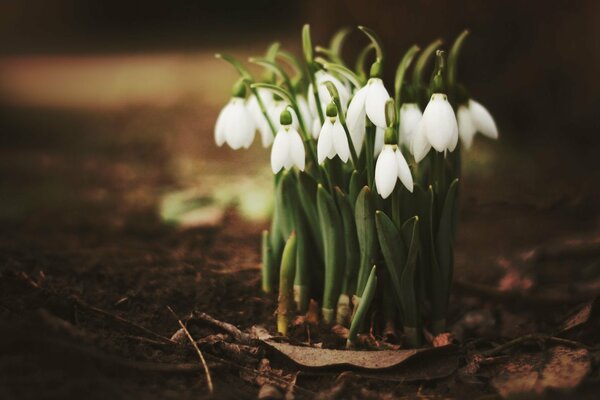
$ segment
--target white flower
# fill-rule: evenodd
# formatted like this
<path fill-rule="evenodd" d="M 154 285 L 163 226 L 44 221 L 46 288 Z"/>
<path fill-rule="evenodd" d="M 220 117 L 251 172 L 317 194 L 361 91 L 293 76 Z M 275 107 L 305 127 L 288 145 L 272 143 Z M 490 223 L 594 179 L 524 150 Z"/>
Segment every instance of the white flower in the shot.
<path fill-rule="evenodd" d="M 337 155 L 343 162 L 347 162 L 350 155 L 349 145 L 346 136 L 343 126 L 336 117 L 327 117 L 319 133 L 317 151 L 319 164 L 322 164 L 326 157 L 327 158 L 331 159 Z"/>
<path fill-rule="evenodd" d="M 299 109 L 302 120 L 307 128 L 311 126 L 309 125 L 314 118 L 307 101 L 303 94 L 301 94 L 296 97 L 296 101 Z"/>
<path fill-rule="evenodd" d="M 319 118 L 317 117 L 312 121 L 311 132 L 312 137 L 316 140 L 319 136 L 321 128 L 321 124 Z"/>
<path fill-rule="evenodd" d="M 457 112 L 458 127 L 459 135 L 464 146 L 468 149 L 471 147 L 474 136 L 478 132 L 489 138 L 494 139 L 498 139 L 498 130 L 493 118 L 487 109 L 475 100 L 470 99 L 467 105 L 460 105 Z"/>
<path fill-rule="evenodd" d="M 375 158 L 379 155 L 382 150 L 384 146 L 384 141 L 385 129 L 380 127 L 376 127 L 376 131 L 374 145 L 374 156 Z"/>
<path fill-rule="evenodd" d="M 272 132 L 268 122 L 261 110 L 259 103 L 255 95 L 251 95 L 248 101 L 248 108 L 251 113 L 257 128 L 261 136 L 263 147 L 268 147 L 273 141 L 273 132 Z M 271 92 L 267 89 L 259 88 L 257 92 L 266 110 L 270 108 L 273 102 L 273 97 Z"/>
<path fill-rule="evenodd" d="M 386 144 L 383 149 L 377 160 L 375 171 L 375 180 L 378 193 L 385 199 L 393 192 L 398 178 L 406 188 L 412 193 L 413 191 L 413 179 L 408 165 L 399 148 L 395 145 Z"/>
<path fill-rule="evenodd" d="M 452 108 L 448 101 L 446 94 L 434 93 L 424 111 L 421 119 L 415 128 L 412 147 L 412 151 L 416 161 L 419 162 L 424 158 L 432 147 L 438 152 L 453 151 L 456 147 L 458 140 L 458 129 L 456 117 Z"/>
<path fill-rule="evenodd" d="M 414 133 L 417 126 L 423 115 L 417 103 L 404 103 L 401 107 L 400 111 L 399 144 L 406 145 L 412 152 L 412 145 Z"/>
<path fill-rule="evenodd" d="M 226 143 L 234 150 L 242 148 L 249 148 L 254 139 L 255 133 L 255 124 L 251 114 L 247 107 L 244 98 L 233 97 L 225 106 L 221 111 L 217 119 L 214 132 L 216 145 L 221 146 Z"/>
<path fill-rule="evenodd" d="M 355 147 L 358 153 L 363 146 L 365 131 L 365 115 L 376 126 L 384 129 L 387 127 L 385 115 L 385 103 L 390 97 L 381 79 L 377 78 L 371 78 L 364 87 L 358 90 L 354 95 L 349 105 L 346 120 Z"/>
<path fill-rule="evenodd" d="M 282 168 L 289 169 L 294 165 L 303 172 L 305 165 L 305 151 L 302 139 L 296 128 L 291 125 L 287 125 L 281 127 L 278 131 L 273 143 L 271 151 L 271 165 L 273 173 L 279 172 Z"/>
<path fill-rule="evenodd" d="M 315 79 L 318 91 L 318 94 L 323 114 L 325 115 L 327 106 L 331 101 L 332 99 L 324 82 L 331 81 L 334 85 L 338 92 L 342 109 L 345 111 L 350 97 L 350 93 L 347 87 L 342 82 L 332 75 L 324 71 L 320 70 L 315 75 Z M 308 100 L 309 108 L 313 115 L 319 116 L 317 108 L 312 84 L 309 84 L 307 96 Z"/>

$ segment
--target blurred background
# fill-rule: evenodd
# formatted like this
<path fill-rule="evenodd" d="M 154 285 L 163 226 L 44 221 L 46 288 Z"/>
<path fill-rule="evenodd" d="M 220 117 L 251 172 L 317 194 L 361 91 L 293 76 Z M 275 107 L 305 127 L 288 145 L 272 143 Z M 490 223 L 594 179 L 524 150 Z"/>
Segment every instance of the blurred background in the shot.
<path fill-rule="evenodd" d="M 500 129 L 501 141 L 491 143 L 480 138 L 466 160 L 465 197 L 469 202 L 524 204 L 570 214 L 581 228 L 597 225 L 599 122 L 600 4 L 592 0 L 570 1 L 448 1 L 418 0 L 391 2 L 381 0 L 359 1 L 198 1 L 148 1 L 144 2 L 53 0 L 0 3 L 0 146 L 1 182 L 0 215 L 8 233 L 25 226 L 54 228 L 58 224 L 88 231 L 101 225 L 120 228 L 160 207 L 161 199 L 173 191 L 190 189 L 215 196 L 225 202 L 240 201 L 249 216 L 261 220 L 267 215 L 263 205 L 271 181 L 267 154 L 256 141 L 249 151 L 233 151 L 213 145 L 213 125 L 219 110 L 227 100 L 236 75 L 231 67 L 213 58 L 216 51 L 233 54 L 243 60 L 252 55 L 262 54 L 269 43 L 277 39 L 286 48 L 298 53 L 302 23 L 311 23 L 314 44 L 326 44 L 333 33 L 341 27 L 363 24 L 380 33 L 388 53 L 387 82 L 402 54 L 413 43 L 423 45 L 440 36 L 448 44 L 466 27 L 472 32 L 464 48 L 459 74 L 474 96 L 491 110 Z M 343 52 L 350 61 L 367 40 L 358 32 L 353 32 Z M 209 216 L 194 216 L 212 221 L 214 209 Z M 102 222 L 92 216 L 103 215 Z"/>

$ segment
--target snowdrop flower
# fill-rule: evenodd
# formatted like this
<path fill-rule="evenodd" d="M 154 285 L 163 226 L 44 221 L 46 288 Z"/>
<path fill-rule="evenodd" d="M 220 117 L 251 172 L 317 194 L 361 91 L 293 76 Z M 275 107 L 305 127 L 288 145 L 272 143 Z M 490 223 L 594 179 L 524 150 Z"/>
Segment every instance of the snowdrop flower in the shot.
<path fill-rule="evenodd" d="M 256 126 L 261 136 L 263 148 L 270 146 L 273 141 L 273 133 L 270 126 L 261 109 L 257 97 L 253 94 L 248 101 L 248 108 L 254 120 Z M 273 102 L 273 97 L 271 92 L 268 89 L 261 88 L 257 89 L 258 96 L 266 110 L 270 108 Z"/>
<path fill-rule="evenodd" d="M 383 81 L 379 78 L 370 78 L 366 85 L 355 93 L 348 108 L 346 119 L 353 143 L 358 153 L 363 145 L 365 130 L 365 115 L 375 125 L 380 128 L 385 129 L 387 125 L 385 117 L 385 103 L 390 97 L 384 86 Z"/>
<path fill-rule="evenodd" d="M 234 150 L 242 148 L 249 148 L 254 139 L 256 126 L 251 113 L 248 109 L 244 98 L 245 94 L 245 88 L 243 83 L 237 83 L 234 88 L 234 95 L 221 111 L 216 121 L 214 133 L 216 145 L 221 146 L 226 143 Z"/>
<path fill-rule="evenodd" d="M 400 109 L 399 143 L 405 145 L 412 151 L 413 136 L 416 128 L 423 115 L 417 103 L 403 103 Z"/>
<path fill-rule="evenodd" d="M 332 75 L 320 69 L 315 75 L 315 79 L 319 98 L 323 112 L 325 115 L 327 106 L 331 101 L 332 99 L 326 86 L 324 82 L 331 81 L 337 89 L 339 95 L 342 108 L 345 112 L 350 96 L 350 92 L 346 86 L 338 79 Z M 317 108 L 312 84 L 310 84 L 308 88 L 308 100 L 309 108 L 313 115 L 319 116 Z"/>
<path fill-rule="evenodd" d="M 312 121 L 311 132 L 312 137 L 316 140 L 317 139 L 318 139 L 321 129 L 321 124 L 319 118 L 317 117 Z"/>
<path fill-rule="evenodd" d="M 447 95 L 440 93 L 434 93 L 424 111 L 421 119 L 415 129 L 412 148 L 412 151 L 416 161 L 419 162 L 424 158 L 432 147 L 439 152 L 454 151 L 458 142 L 458 129 L 456 117 L 452 108 L 447 99 Z"/>
<path fill-rule="evenodd" d="M 318 163 L 322 164 L 326 158 L 333 159 L 337 154 L 343 162 L 347 162 L 350 155 L 349 145 L 346 136 L 344 129 L 337 117 L 337 110 L 335 104 L 331 103 L 327 106 L 326 114 L 327 116 L 319 134 L 317 147 L 318 159 Z"/>
<path fill-rule="evenodd" d="M 275 137 L 271 151 L 271 165 L 273 173 L 278 173 L 282 168 L 289 169 L 294 165 L 303 172 L 305 165 L 305 151 L 302 139 L 296 128 L 292 124 L 292 113 L 286 109 L 281 113 L 280 120 L 280 127 Z"/>
<path fill-rule="evenodd" d="M 493 118 L 487 109 L 475 100 L 469 99 L 468 104 L 459 106 L 457 113 L 458 127 L 459 136 L 464 146 L 468 149 L 471 147 L 474 136 L 478 132 L 489 138 L 494 139 L 498 139 L 498 133 L 496 125 Z"/>
<path fill-rule="evenodd" d="M 408 165 L 405 159 L 397 145 L 385 144 L 378 158 L 375 169 L 375 179 L 377 191 L 385 200 L 393 191 L 398 178 L 406 188 L 412 193 L 413 191 L 413 179 Z"/>

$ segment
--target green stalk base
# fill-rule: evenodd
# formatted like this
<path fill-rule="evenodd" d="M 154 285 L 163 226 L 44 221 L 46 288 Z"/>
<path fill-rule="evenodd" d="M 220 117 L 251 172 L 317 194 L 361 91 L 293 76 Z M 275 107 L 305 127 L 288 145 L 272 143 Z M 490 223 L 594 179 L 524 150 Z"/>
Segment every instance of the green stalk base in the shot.
<path fill-rule="evenodd" d="M 333 323 L 335 315 L 335 311 L 334 309 L 322 308 L 322 311 L 323 319 L 325 323 L 329 324 Z"/>
<path fill-rule="evenodd" d="M 341 325 L 345 326 L 349 326 L 351 314 L 350 316 L 350 297 L 346 294 L 341 294 L 338 300 L 337 307 L 336 322 Z"/>
<path fill-rule="evenodd" d="M 298 312 L 303 314 L 308 311 L 308 304 L 309 300 L 308 291 L 308 287 L 301 285 L 294 285 L 293 290 L 294 303 Z"/>

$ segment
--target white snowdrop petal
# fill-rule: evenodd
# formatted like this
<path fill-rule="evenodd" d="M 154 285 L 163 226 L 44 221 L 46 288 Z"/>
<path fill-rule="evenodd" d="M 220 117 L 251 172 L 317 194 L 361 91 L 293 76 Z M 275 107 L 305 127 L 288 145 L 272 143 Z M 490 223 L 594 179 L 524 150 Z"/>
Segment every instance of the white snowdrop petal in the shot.
<path fill-rule="evenodd" d="M 256 125 L 252 116 L 246 106 L 245 110 L 244 117 L 245 120 L 242 125 L 241 129 L 245 129 L 242 135 L 244 139 L 243 147 L 247 149 L 251 146 L 254 140 L 255 136 L 256 129 Z"/>
<path fill-rule="evenodd" d="M 472 119 L 477 131 L 481 133 L 485 136 L 494 139 L 498 139 L 498 132 L 497 127 L 493 118 L 487 109 L 482 105 L 476 101 L 471 99 L 469 102 L 469 108 Z"/>
<path fill-rule="evenodd" d="M 476 132 L 476 129 L 472 120 L 470 111 L 466 106 L 462 105 L 458 108 L 457 114 L 457 118 L 459 134 L 461 140 L 466 149 L 470 149 L 472 144 L 473 138 Z"/>
<path fill-rule="evenodd" d="M 367 87 L 363 87 L 356 92 L 350 103 L 348 107 L 348 111 L 346 117 L 346 122 L 351 132 L 353 128 L 360 126 L 361 122 L 364 126 L 365 110 L 365 102 L 367 94 Z"/>
<path fill-rule="evenodd" d="M 353 127 L 348 126 L 348 127 L 353 145 L 357 153 L 360 153 L 364 142 L 366 126 L 366 116 L 362 116 L 364 117 Z"/>
<path fill-rule="evenodd" d="M 300 113 L 300 114 L 305 125 L 308 125 L 313 120 L 313 116 L 310 111 L 307 100 L 306 100 L 304 96 L 300 95 L 296 98 L 298 106 Z"/>
<path fill-rule="evenodd" d="M 383 128 L 387 127 L 385 115 L 385 103 L 390 97 L 386 89 L 385 88 L 382 80 L 378 78 L 372 78 L 367 85 L 367 94 L 365 102 L 365 109 L 368 117 L 374 125 Z"/>
<path fill-rule="evenodd" d="M 215 141 L 218 147 L 223 145 L 225 141 L 225 127 L 227 119 L 227 115 L 229 107 L 229 103 L 223 107 L 218 116 L 215 124 L 214 133 Z"/>
<path fill-rule="evenodd" d="M 333 148 L 333 139 L 332 134 L 333 126 L 329 118 L 327 118 L 321 129 L 319 136 L 317 145 L 317 149 L 318 163 L 322 164 L 329 154 Z"/>
<path fill-rule="evenodd" d="M 286 131 L 282 128 L 278 131 L 274 140 L 273 145 L 271 149 L 271 165 L 273 173 L 279 172 L 284 166 L 288 158 L 289 154 L 289 137 Z"/>
<path fill-rule="evenodd" d="M 398 176 L 397 174 L 398 168 L 396 164 L 396 157 L 390 145 L 386 145 L 377 159 L 375 171 L 375 180 L 378 193 L 385 199 L 391 194 L 395 186 Z"/>
<path fill-rule="evenodd" d="M 246 143 L 247 139 L 245 136 L 248 131 L 248 126 L 247 111 L 243 99 L 236 98 L 232 100 L 232 105 L 229 118 L 227 125 L 227 129 L 225 133 L 226 141 L 232 149 L 236 150 L 242 147 Z M 252 124 L 250 127 L 254 129 Z"/>
<path fill-rule="evenodd" d="M 415 129 L 418 123 L 422 117 L 422 113 L 417 104 L 415 103 L 407 103 L 402 105 L 400 112 L 400 118 L 399 139 L 400 143 L 409 146 L 412 142 Z"/>
<path fill-rule="evenodd" d="M 453 129 L 451 138 L 448 146 L 448 150 L 452 153 L 455 149 L 458 143 L 459 137 L 458 130 L 458 126 L 459 125 L 455 124 Z"/>
<path fill-rule="evenodd" d="M 305 151 L 303 142 L 301 137 L 297 130 L 292 128 L 288 131 L 289 139 L 289 145 L 288 149 L 289 153 L 289 159 L 294 166 L 303 171 L 305 167 Z"/>
<path fill-rule="evenodd" d="M 318 139 L 320 132 L 321 128 L 321 124 L 319 118 L 317 117 L 312 121 L 312 125 L 311 132 L 312 136 L 315 140 Z"/>
<path fill-rule="evenodd" d="M 414 188 L 414 184 L 412 175 L 409 167 L 401 151 L 397 148 L 395 152 L 396 160 L 398 168 L 398 172 L 397 173 L 400 180 L 405 187 L 412 193 Z"/>
<path fill-rule="evenodd" d="M 442 152 L 448 148 L 452 140 L 452 136 L 457 124 L 455 116 L 451 106 L 447 100 L 445 95 L 435 93 L 432 97 L 423 114 L 423 121 L 425 133 L 429 142 L 437 151 Z"/>
<path fill-rule="evenodd" d="M 376 131 L 374 145 L 374 157 L 377 157 L 380 153 L 384 145 L 384 143 L 385 129 L 378 127 L 376 127 Z"/>
<path fill-rule="evenodd" d="M 412 146 L 412 152 L 416 162 L 419 162 L 424 159 L 431 149 L 431 145 L 428 140 L 425 134 L 425 129 L 424 124 L 422 119 L 418 124 L 415 130 Z"/>
<path fill-rule="evenodd" d="M 348 141 L 343 127 L 338 119 L 333 126 L 333 144 L 335 148 L 335 151 L 339 157 L 343 162 L 347 162 L 350 155 L 350 151 Z"/>

